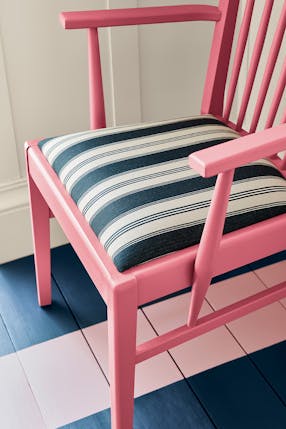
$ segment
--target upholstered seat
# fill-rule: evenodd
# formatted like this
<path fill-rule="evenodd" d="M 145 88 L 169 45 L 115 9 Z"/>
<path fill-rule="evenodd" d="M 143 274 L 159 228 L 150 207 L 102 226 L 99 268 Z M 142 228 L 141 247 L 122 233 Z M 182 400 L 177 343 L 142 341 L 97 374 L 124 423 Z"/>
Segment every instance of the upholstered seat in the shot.
<path fill-rule="evenodd" d="M 209 114 L 180 120 L 90 131 L 43 140 L 38 144 L 44 155 L 87 220 L 119 270 L 123 271 L 140 263 L 195 244 L 199 242 L 210 202 L 216 178 L 202 179 L 188 164 L 188 155 L 192 152 L 236 138 L 238 134 Z M 286 182 L 279 172 L 269 161 L 259 160 L 236 170 L 234 182 L 232 188 L 224 232 L 230 232 L 286 212 Z"/>

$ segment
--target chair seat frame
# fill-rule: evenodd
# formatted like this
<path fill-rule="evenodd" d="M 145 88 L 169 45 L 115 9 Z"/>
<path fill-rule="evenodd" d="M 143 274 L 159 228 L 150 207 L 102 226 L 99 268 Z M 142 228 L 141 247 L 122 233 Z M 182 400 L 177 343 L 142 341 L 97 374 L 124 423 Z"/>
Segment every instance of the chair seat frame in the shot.
<path fill-rule="evenodd" d="M 195 153 L 190 156 L 190 165 L 205 177 L 218 175 L 214 193 L 201 241 L 198 245 L 178 251 L 134 267 L 121 273 L 117 269 L 85 219 L 39 148 L 37 140 L 27 142 L 25 147 L 34 241 L 36 274 L 39 304 L 43 306 L 51 304 L 50 255 L 50 240 L 49 219 L 55 216 L 105 302 L 108 309 L 109 361 L 110 373 L 112 429 L 131 429 L 133 424 L 134 365 L 149 358 L 286 296 L 286 282 L 278 285 L 203 317 L 198 317 L 205 294 L 213 277 L 285 249 L 286 245 L 286 235 L 281 233 L 286 225 L 286 215 L 282 215 L 236 231 L 223 235 L 223 229 L 229 194 L 235 168 L 248 162 L 275 154 L 286 148 L 286 124 L 275 128 L 251 135 L 240 128 L 241 138 L 218 146 Z M 238 5 L 238 1 L 220 0 L 219 7 L 200 5 L 128 9 L 88 12 L 69 12 L 61 15 L 61 21 L 66 29 L 88 28 L 89 53 L 91 129 L 105 127 L 105 118 L 97 27 L 205 20 L 214 21 L 216 25 L 201 112 L 212 114 L 237 131 L 236 125 L 222 117 L 223 95 L 221 89 L 225 84 Z M 139 306 L 183 289 L 192 285 L 190 312 L 185 325 L 137 346 L 136 341 L 137 310 Z M 285 177 L 284 164 L 277 156 L 271 156 L 271 160 Z"/>

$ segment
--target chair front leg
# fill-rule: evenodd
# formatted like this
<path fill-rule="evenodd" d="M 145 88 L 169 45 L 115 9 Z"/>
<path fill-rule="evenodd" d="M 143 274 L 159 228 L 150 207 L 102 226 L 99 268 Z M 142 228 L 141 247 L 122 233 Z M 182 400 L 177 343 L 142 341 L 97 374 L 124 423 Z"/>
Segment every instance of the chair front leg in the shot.
<path fill-rule="evenodd" d="M 50 216 L 50 211 L 47 204 L 28 171 L 27 177 L 28 181 L 30 202 L 31 218 L 32 230 L 33 234 L 34 254 L 36 275 L 38 298 L 39 306 L 45 306 L 51 304 L 52 297 L 51 296 L 51 276 L 50 245 L 50 224 L 49 220 Z"/>
<path fill-rule="evenodd" d="M 137 318 L 137 293 L 135 280 L 129 283 L 122 285 L 113 289 L 108 305 L 108 325 L 109 347 L 109 366 L 111 397 L 111 415 L 112 429 L 133 429 L 134 397 L 135 363 L 136 357 L 136 340 Z"/>

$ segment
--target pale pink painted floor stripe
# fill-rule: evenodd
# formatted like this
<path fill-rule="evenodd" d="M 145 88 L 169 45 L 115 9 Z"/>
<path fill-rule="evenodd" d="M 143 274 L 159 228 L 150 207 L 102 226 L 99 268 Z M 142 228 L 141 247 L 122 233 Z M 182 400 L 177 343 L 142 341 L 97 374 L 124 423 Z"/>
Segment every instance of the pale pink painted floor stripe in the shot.
<path fill-rule="evenodd" d="M 225 327 L 223 326 L 170 350 L 171 354 L 184 375 L 188 377 L 234 359 L 241 357 L 245 354 L 239 345 Z M 154 304 L 144 308 L 146 315 L 159 334 L 166 332 L 185 323 L 187 318 L 190 297 L 189 294 L 184 294 L 159 303 Z M 204 315 L 213 312 L 211 308 L 205 301 L 200 315 Z"/>
<path fill-rule="evenodd" d="M 278 284 L 285 281 L 286 271 L 286 261 L 280 261 L 280 262 L 273 264 L 272 265 L 260 268 L 254 271 L 256 274 L 267 287 L 270 287 L 276 284 Z M 280 301 L 286 309 L 286 298 L 285 298 Z"/>
<path fill-rule="evenodd" d="M 44 429 L 46 426 L 41 415 L 40 411 L 29 385 L 16 353 L 15 353 L 0 357 L 0 429 Z"/>
<path fill-rule="evenodd" d="M 48 428 L 55 428 L 97 412 L 109 407 L 109 387 L 81 332 L 77 331 L 39 344 L 20 351 L 18 354 L 33 392 L 38 403 L 42 414 Z"/>
<path fill-rule="evenodd" d="M 272 345 L 286 339 L 286 309 L 278 302 L 277 302 L 232 322 L 227 325 L 231 332 L 247 353 L 250 353 Z M 208 292 L 207 299 L 214 309 L 219 309 L 236 301 L 247 297 L 257 292 L 264 290 L 266 286 L 262 283 L 254 273 L 250 272 L 234 278 L 223 281 L 212 286 Z"/>
<path fill-rule="evenodd" d="M 135 396 L 137 397 L 173 383 L 182 379 L 182 376 L 173 361 L 167 353 L 163 353 L 137 365 L 136 364 Z M 105 373 L 108 378 L 108 353 L 107 330 L 107 322 L 103 322 L 84 329 L 83 331 L 92 349 Z M 157 336 L 141 311 L 139 309 L 138 314 L 137 344 Z"/>

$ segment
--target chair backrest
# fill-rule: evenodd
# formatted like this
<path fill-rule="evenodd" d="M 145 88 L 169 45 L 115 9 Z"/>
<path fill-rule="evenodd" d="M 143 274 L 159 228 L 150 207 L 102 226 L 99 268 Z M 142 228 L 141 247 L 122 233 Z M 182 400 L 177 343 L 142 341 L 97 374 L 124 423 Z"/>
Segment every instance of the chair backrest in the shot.
<path fill-rule="evenodd" d="M 245 124 L 246 112 L 251 121 L 247 131 L 251 133 L 255 131 L 259 122 L 269 88 L 275 69 L 281 48 L 285 30 L 286 18 L 286 0 L 219 0 L 218 6 L 196 5 L 167 6 L 142 8 L 75 12 L 61 13 L 61 20 L 65 29 L 88 29 L 89 45 L 90 114 L 91 129 L 105 127 L 105 119 L 104 106 L 98 37 L 98 28 L 105 27 L 185 21 L 212 21 L 216 22 L 206 78 L 201 109 L 202 113 L 211 113 L 228 121 L 232 110 L 235 110 L 233 125 L 239 131 L 246 128 Z M 286 61 L 284 60 L 271 101 L 267 102 L 264 128 L 272 127 L 281 102 L 286 80 Z M 257 98 L 253 99 L 253 88 L 262 75 Z M 250 64 L 246 73 L 242 72 L 246 57 L 250 57 Z M 286 122 L 286 109 L 279 121 Z M 266 66 L 262 67 L 262 57 L 266 58 Z M 235 31 L 238 35 L 237 41 L 233 43 Z M 271 39 L 270 43 L 264 43 L 267 37 Z M 279 11 L 273 14 L 273 10 L 278 6 Z M 255 41 L 251 49 L 253 34 Z M 262 7 L 261 13 L 256 11 Z M 241 79 L 244 73 L 246 79 Z"/>
<path fill-rule="evenodd" d="M 241 19 L 237 19 L 238 34 L 237 41 L 232 48 L 234 54 L 232 63 L 229 68 L 228 85 L 226 85 L 225 70 L 219 82 L 220 88 L 216 91 L 217 97 L 209 93 L 212 78 L 216 83 L 217 77 L 213 78 L 214 71 L 217 59 L 221 55 L 225 54 L 225 68 L 229 60 L 229 46 L 227 53 L 222 53 L 222 47 L 218 50 L 219 27 L 222 21 L 217 23 L 209 63 L 209 69 L 206 81 L 204 97 L 202 107 L 204 113 L 209 112 L 214 113 L 222 117 L 225 121 L 229 121 L 230 113 L 236 99 L 235 129 L 240 130 L 247 127 L 247 131 L 251 133 L 256 131 L 260 119 L 267 118 L 261 122 L 262 128 L 268 128 L 273 125 L 279 108 L 281 104 L 286 81 L 286 63 L 285 56 L 281 48 L 285 31 L 286 19 L 286 1 L 262 0 L 242 0 L 230 2 L 229 6 L 233 15 L 236 11 L 239 3 Z M 234 18 L 228 14 L 223 30 L 232 37 L 232 33 L 229 27 L 234 22 Z M 241 79 L 242 71 L 242 66 L 247 56 L 249 59 L 249 63 L 244 74 L 244 79 Z M 226 16 L 227 12 L 226 2 L 220 2 L 220 6 Z M 270 100 L 266 99 L 272 79 L 273 86 Z M 279 121 L 286 122 L 286 109 Z M 247 111 L 249 119 L 249 125 L 244 125 Z M 259 88 L 256 95 L 253 90 L 255 82 Z M 282 68 L 279 66 L 282 61 Z M 261 115 L 264 108 L 263 117 Z M 239 77 L 240 84 L 238 89 Z"/>

